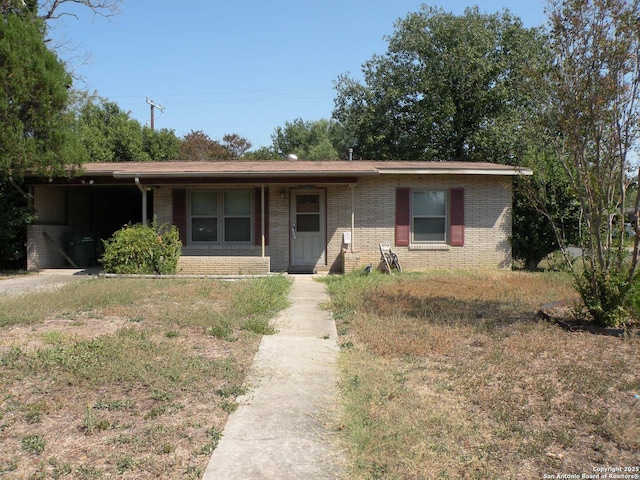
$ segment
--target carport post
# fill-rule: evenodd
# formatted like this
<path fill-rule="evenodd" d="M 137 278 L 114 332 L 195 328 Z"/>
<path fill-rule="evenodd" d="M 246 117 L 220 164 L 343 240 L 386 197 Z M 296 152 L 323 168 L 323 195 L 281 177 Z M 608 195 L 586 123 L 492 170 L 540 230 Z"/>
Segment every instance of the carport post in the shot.
<path fill-rule="evenodd" d="M 135 182 L 142 194 L 142 224 L 145 225 L 147 224 L 147 190 L 141 183 L 138 176 L 135 177 Z"/>
<path fill-rule="evenodd" d="M 261 184 L 261 255 L 264 259 L 265 255 L 265 188 L 264 184 Z"/>
<path fill-rule="evenodd" d="M 351 190 L 351 235 L 350 252 L 352 253 L 354 252 L 355 234 L 355 184 L 350 184 Z"/>

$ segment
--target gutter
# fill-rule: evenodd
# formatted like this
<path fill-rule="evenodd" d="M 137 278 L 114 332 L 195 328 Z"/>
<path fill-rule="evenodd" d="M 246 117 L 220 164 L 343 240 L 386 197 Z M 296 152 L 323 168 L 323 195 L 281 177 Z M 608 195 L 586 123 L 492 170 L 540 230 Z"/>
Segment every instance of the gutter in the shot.
<path fill-rule="evenodd" d="M 147 226 L 147 189 L 141 183 L 137 175 L 134 180 L 136 185 L 139 189 L 142 194 L 142 224 Z"/>

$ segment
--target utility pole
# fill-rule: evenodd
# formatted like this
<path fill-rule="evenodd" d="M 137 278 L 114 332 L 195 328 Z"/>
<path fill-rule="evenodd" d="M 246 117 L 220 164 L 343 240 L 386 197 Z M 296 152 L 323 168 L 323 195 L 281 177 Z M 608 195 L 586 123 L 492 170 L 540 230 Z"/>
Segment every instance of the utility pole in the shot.
<path fill-rule="evenodd" d="M 153 100 L 150 100 L 147 96 L 146 101 L 146 103 L 150 105 L 150 127 L 153 132 L 154 130 L 154 108 L 158 108 L 162 113 L 164 111 L 164 107 L 160 104 L 156 104 Z"/>

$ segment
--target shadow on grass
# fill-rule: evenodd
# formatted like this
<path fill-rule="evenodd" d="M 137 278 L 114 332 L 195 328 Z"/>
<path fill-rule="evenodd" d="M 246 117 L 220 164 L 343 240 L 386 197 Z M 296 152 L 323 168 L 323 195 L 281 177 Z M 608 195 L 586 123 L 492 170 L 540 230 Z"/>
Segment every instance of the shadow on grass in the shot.
<path fill-rule="evenodd" d="M 497 327 L 519 322 L 536 320 L 536 312 L 519 303 L 491 300 L 474 300 L 466 299 L 462 300 L 454 297 L 421 295 L 398 292 L 391 293 L 383 292 L 376 292 L 365 301 L 365 309 L 370 313 L 382 316 L 403 316 L 422 320 L 428 323 L 451 326 L 465 326 L 476 327 L 481 325 L 485 328 L 489 326 Z"/>

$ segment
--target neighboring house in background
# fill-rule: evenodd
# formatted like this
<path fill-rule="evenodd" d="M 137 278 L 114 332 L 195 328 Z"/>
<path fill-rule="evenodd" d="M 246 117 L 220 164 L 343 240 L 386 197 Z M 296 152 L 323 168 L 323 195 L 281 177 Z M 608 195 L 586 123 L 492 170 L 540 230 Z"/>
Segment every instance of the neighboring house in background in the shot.
<path fill-rule="evenodd" d="M 231 162 L 156 162 L 88 163 L 80 176 L 48 180 L 28 179 L 38 220 L 28 228 L 28 269 L 60 268 L 71 265 L 63 252 L 65 239 L 105 239 L 125 224 L 155 219 L 158 224 L 172 224 L 178 226 L 183 244 L 178 270 L 184 274 L 262 274 L 270 272 L 349 272 L 380 261 L 379 243 L 389 243 L 398 255 L 404 270 L 421 270 L 445 268 L 511 268 L 511 239 L 512 176 L 532 174 L 530 170 L 488 163 L 376 161 L 264 161 L 254 162 L 235 161 Z M 85 257 L 81 263 L 96 262 L 98 254 Z"/>

